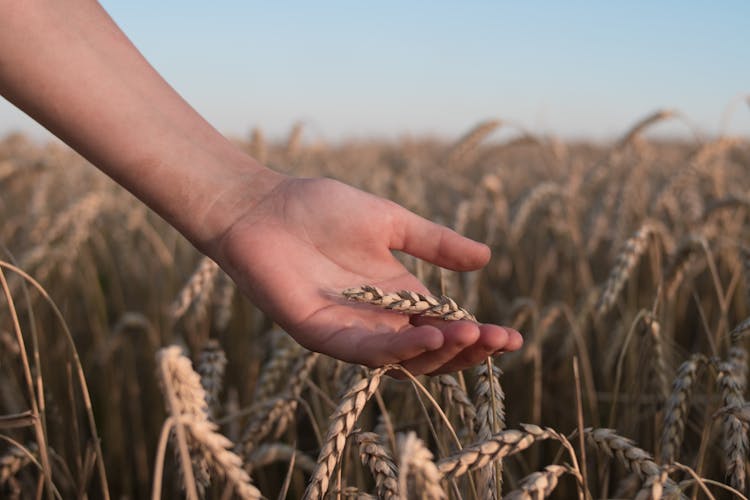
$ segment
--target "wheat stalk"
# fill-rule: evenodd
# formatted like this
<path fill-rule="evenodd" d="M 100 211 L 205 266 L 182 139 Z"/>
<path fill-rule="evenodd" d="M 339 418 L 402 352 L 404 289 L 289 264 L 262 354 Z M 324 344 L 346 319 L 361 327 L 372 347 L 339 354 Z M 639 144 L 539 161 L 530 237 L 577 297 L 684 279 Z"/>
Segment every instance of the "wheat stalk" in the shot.
<path fill-rule="evenodd" d="M 374 305 L 397 312 L 410 315 L 416 315 L 439 318 L 445 320 L 467 320 L 476 321 L 475 317 L 469 312 L 456 304 L 454 300 L 443 295 L 439 298 L 429 295 L 406 290 L 390 293 L 385 293 L 377 287 L 369 285 L 364 285 L 360 287 L 350 288 L 343 291 L 342 295 L 351 301 Z"/>

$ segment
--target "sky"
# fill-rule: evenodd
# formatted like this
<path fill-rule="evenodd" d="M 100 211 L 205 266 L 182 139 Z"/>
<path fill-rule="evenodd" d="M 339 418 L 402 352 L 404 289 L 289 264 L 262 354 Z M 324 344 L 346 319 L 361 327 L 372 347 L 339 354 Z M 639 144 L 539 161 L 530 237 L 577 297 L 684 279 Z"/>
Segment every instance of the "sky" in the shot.
<path fill-rule="evenodd" d="M 739 100 L 750 93 L 750 1 L 621 1 L 512 2 L 492 1 L 249 1 L 103 0 L 104 7 L 167 81 L 224 134 L 246 138 L 253 127 L 261 127 L 269 138 L 281 138 L 300 120 L 309 135 L 331 140 L 374 136 L 390 138 L 405 134 L 456 137 L 483 119 L 501 119 L 530 131 L 570 139 L 610 140 L 617 137 L 638 119 L 660 108 L 678 109 L 687 120 L 655 126 L 654 134 L 685 135 L 693 128 L 709 136 L 725 131 L 750 137 L 750 107 Z M 0 98 L 0 136 L 17 129 L 43 139 L 44 130 Z"/>

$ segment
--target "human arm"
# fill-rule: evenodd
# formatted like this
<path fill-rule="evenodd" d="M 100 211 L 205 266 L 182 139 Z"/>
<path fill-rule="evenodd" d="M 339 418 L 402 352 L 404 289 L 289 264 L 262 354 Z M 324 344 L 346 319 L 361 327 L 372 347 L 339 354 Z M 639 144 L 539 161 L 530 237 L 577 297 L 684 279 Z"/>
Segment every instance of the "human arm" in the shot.
<path fill-rule="evenodd" d="M 19 2 L 0 0 L 0 92 L 156 211 L 230 274 L 247 296 L 306 347 L 349 361 L 372 365 L 399 362 L 417 374 L 464 368 L 500 349 L 516 349 L 520 344 L 518 333 L 493 325 L 479 325 L 466 321 L 451 323 L 424 320 L 412 326 L 407 317 L 343 303 L 335 294 L 342 289 L 368 283 L 387 289 L 426 290 L 393 256 L 390 250 L 400 250 L 455 270 L 477 269 L 488 262 L 489 249 L 421 218 L 390 202 L 327 179 L 295 179 L 269 170 L 239 150 L 205 121 L 159 76 L 98 4 L 89 0 Z"/>

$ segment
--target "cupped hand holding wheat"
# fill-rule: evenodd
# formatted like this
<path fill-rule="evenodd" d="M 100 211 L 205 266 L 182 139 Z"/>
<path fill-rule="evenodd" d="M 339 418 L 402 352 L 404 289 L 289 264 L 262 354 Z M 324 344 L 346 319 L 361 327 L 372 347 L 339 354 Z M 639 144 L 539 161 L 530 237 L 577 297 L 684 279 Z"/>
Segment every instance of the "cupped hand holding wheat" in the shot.
<path fill-rule="evenodd" d="M 214 245 L 211 254 L 233 278 L 247 295 L 305 347 L 343 360 L 373 366 L 397 362 L 414 373 L 435 373 L 458 370 L 478 363 L 491 353 L 519 348 L 522 341 L 518 332 L 495 325 L 482 325 L 472 321 L 444 321 L 432 318 L 413 317 L 347 302 L 340 294 L 343 289 L 369 283 L 385 291 L 408 290 L 428 294 L 428 290 L 392 255 L 392 250 L 400 250 L 441 266 L 460 271 L 479 269 L 487 263 L 490 253 L 485 246 L 415 215 L 392 202 L 373 196 L 332 180 L 287 178 L 258 203 L 237 208 L 238 218 Z"/>

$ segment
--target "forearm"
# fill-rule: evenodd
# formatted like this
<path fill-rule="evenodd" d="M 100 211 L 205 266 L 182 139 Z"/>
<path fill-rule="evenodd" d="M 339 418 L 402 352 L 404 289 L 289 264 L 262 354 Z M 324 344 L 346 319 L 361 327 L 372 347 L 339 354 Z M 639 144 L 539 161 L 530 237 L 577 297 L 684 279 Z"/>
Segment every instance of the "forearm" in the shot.
<path fill-rule="evenodd" d="M 89 0 L 59 2 L 55 0 L 12 1 L 0 0 L 0 93 L 62 139 L 150 206 L 200 247 L 204 247 L 231 223 L 232 207 L 242 197 L 262 197 L 278 180 L 278 176 L 242 153 L 205 121 L 159 76 L 98 4 Z M 253 192 L 232 193 L 232 185 L 239 185 L 233 179 L 252 177 Z"/>

